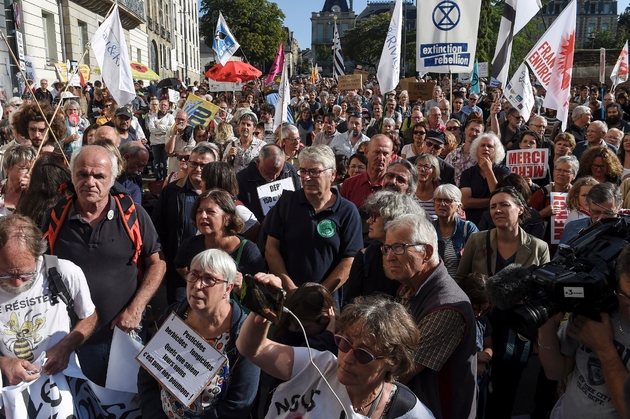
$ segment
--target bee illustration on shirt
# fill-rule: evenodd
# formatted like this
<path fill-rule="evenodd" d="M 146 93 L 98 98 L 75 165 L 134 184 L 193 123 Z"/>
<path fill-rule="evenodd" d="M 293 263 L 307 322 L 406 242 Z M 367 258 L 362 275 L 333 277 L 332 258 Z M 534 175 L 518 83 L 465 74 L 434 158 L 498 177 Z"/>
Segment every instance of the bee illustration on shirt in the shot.
<path fill-rule="evenodd" d="M 11 335 L 16 336 L 3 341 L 6 346 L 15 354 L 17 358 L 29 361 L 34 359 L 33 351 L 43 338 L 36 332 L 43 328 L 46 322 L 46 318 L 38 317 L 42 314 L 37 314 L 27 321 L 29 313 L 26 314 L 24 322 L 20 325 L 17 315 L 14 311 L 10 317 L 10 319 L 7 323 L 4 332 L 7 335 Z"/>

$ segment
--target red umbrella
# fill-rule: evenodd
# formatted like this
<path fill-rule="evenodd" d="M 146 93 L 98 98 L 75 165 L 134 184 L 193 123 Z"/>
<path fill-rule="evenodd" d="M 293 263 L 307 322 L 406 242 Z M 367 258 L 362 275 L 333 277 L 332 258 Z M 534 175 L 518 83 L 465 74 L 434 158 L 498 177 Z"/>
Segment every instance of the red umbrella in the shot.
<path fill-rule="evenodd" d="M 219 63 L 214 66 L 205 73 L 205 76 L 213 80 L 221 82 L 240 82 L 254 80 L 261 76 L 262 72 L 249 64 L 244 62 L 236 61 L 230 61 L 224 66 Z"/>

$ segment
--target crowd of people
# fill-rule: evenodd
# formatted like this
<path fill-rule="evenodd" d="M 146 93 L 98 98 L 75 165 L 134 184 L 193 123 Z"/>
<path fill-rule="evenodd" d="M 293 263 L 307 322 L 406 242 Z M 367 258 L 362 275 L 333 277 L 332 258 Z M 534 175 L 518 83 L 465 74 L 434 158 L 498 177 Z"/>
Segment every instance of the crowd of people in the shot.
<path fill-rule="evenodd" d="M 333 79 L 293 80 L 289 110 L 295 123 L 274 123 L 275 107 L 265 102 L 261 80 L 247 83 L 241 92 L 209 92 L 206 82 L 181 89 L 179 103 L 170 103 L 167 91 L 135 82 L 137 96 L 130 104 L 117 104 L 100 81 L 83 87 L 56 82 L 49 91 L 47 81 L 4 106 L 0 153 L 0 370 L 9 386 L 63 371 L 74 352 L 87 379 L 104 387 L 115 327 L 145 343 L 173 312 L 227 358 L 227 366 L 216 373 L 191 406 L 183 405 L 158 378 L 141 368 L 138 378 L 139 404 L 144 418 L 329 417 L 510 419 L 522 374 L 534 356 L 541 362 L 531 418 L 626 417 L 623 388 L 628 366 L 626 334 L 630 327 L 630 247 L 624 249 L 617 265 L 617 305 L 598 322 L 580 315 L 559 313 L 542 327 L 536 340 L 515 333 L 504 311 L 492 305 L 485 292 L 487 279 L 514 263 L 527 267 L 549 263 L 559 247 L 552 239 L 553 220 L 560 215 L 568 217 L 559 243 L 568 244 L 585 228 L 605 218 L 615 218 L 630 205 L 630 106 L 624 87 L 600 97 L 598 88 L 578 85 L 572 92 L 570 120 L 564 133 L 554 110 L 543 108 L 544 88 L 534 87 L 535 107 L 525 118 L 497 89 L 482 85 L 480 94 L 448 79 L 433 80 L 432 99 L 414 101 L 404 89 L 382 92 L 373 76 L 359 90 L 340 91 Z M 300 321 L 285 315 L 270 333 L 270 322 L 240 306 L 244 275 L 251 275 L 264 286 L 285 289 L 286 305 Z M 548 156 L 546 175 L 534 179 L 511 172 L 505 161 L 507 150 L 545 149 Z M 219 111 L 208 124 L 192 126 L 182 104 L 191 93 L 217 104 Z M 51 303 L 52 272 L 58 272 L 69 311 Z M 164 289 L 169 306 L 146 321 L 147 308 L 158 289 Z M 44 350 L 49 360 L 40 371 L 32 362 Z M 566 194 L 566 206 L 551 199 L 552 193 Z M 271 200 L 261 192 L 268 185 L 277 193 Z"/>

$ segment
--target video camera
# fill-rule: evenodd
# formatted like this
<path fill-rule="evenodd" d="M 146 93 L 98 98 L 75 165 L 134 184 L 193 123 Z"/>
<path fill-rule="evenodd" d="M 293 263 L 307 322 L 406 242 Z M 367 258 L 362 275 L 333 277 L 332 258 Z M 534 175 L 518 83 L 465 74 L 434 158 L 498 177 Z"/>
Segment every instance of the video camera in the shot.
<path fill-rule="evenodd" d="M 622 218 L 612 218 L 602 219 L 580 232 L 579 236 L 566 245 L 560 245 L 559 254 L 550 262 L 539 267 L 535 265 L 525 268 L 519 265 L 512 264 L 489 279 L 486 286 L 488 297 L 495 307 L 504 310 L 509 325 L 518 333 L 531 340 L 536 340 L 537 330 L 550 318 L 558 312 L 573 312 L 600 321 L 599 312 L 609 312 L 617 306 L 617 299 L 614 293 L 617 287 L 617 280 L 615 270 L 617 258 L 630 239 L 630 215 Z"/>

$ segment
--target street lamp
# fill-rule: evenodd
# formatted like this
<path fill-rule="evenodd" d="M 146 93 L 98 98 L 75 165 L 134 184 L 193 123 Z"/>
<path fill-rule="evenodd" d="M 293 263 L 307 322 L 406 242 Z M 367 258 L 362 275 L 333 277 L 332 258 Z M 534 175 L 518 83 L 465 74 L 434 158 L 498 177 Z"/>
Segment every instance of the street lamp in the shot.
<path fill-rule="evenodd" d="M 587 37 L 591 42 L 591 49 L 594 49 L 594 41 L 596 37 L 595 36 L 593 32 L 590 32 Z"/>

